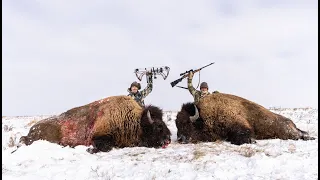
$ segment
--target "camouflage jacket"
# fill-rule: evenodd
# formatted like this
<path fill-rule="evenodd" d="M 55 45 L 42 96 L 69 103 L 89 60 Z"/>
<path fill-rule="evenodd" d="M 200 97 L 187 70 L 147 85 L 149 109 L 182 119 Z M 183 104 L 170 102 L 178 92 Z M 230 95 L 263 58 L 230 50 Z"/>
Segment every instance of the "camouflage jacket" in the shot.
<path fill-rule="evenodd" d="M 192 83 L 192 79 L 189 79 L 188 77 L 188 89 L 189 91 L 192 95 L 194 99 L 194 103 L 197 105 L 200 99 L 205 96 L 210 94 L 210 92 L 209 91 L 205 93 L 203 93 L 199 90 L 197 90 L 193 87 Z"/>
<path fill-rule="evenodd" d="M 144 89 L 140 91 L 139 91 L 136 93 L 135 94 L 130 91 L 130 89 L 128 89 L 129 94 L 127 95 L 133 98 L 141 107 L 145 107 L 144 100 L 146 97 L 147 96 L 151 93 L 153 86 L 153 82 L 151 81 L 146 85 L 148 86 Z"/>

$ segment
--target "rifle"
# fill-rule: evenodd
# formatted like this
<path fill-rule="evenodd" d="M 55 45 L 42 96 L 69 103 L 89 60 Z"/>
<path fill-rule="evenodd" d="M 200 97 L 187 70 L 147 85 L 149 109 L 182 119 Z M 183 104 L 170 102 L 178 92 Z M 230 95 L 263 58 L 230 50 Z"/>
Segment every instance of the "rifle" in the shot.
<path fill-rule="evenodd" d="M 183 73 L 180 73 L 180 77 L 181 75 L 182 77 L 174 81 L 173 81 L 170 83 L 173 88 L 175 86 L 185 78 L 187 77 L 190 72 L 196 73 L 202 70 L 202 69 L 207 67 L 213 64 L 215 64 L 213 63 L 215 62 L 211 63 L 198 69 L 194 70 L 192 69 Z"/>
<path fill-rule="evenodd" d="M 141 81 L 143 76 L 146 75 L 147 81 L 148 83 L 152 78 L 157 79 L 156 75 L 161 75 L 165 81 L 167 77 L 168 77 L 170 69 L 168 66 L 161 66 L 163 67 L 159 67 L 155 68 L 156 67 L 147 68 L 141 69 L 143 68 L 137 69 L 139 68 L 135 69 L 134 73 L 135 73 L 137 78 Z"/>

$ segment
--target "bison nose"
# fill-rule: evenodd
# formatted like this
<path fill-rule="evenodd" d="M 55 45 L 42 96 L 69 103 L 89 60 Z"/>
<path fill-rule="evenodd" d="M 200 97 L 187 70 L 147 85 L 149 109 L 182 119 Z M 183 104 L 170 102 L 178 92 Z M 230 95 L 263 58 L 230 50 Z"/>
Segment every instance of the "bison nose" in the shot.
<path fill-rule="evenodd" d="M 168 134 L 167 136 L 165 136 L 164 135 L 163 140 L 170 142 L 171 142 L 171 138 Z"/>
<path fill-rule="evenodd" d="M 170 144 L 171 142 L 171 137 L 169 136 L 167 136 L 167 139 Z"/>
<path fill-rule="evenodd" d="M 180 135 L 178 138 L 178 142 L 181 143 L 188 143 L 188 142 L 187 138 L 183 135 Z"/>

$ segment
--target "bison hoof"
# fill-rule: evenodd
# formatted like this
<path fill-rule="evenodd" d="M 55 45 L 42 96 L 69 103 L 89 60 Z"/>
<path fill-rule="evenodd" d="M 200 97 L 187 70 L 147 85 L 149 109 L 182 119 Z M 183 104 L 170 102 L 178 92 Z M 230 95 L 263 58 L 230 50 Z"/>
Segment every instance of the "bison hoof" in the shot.
<path fill-rule="evenodd" d="M 298 129 L 300 132 L 299 137 L 300 135 L 300 139 L 305 140 L 315 140 L 316 138 L 310 136 L 306 131 L 301 131 L 303 130 Z"/>
<path fill-rule="evenodd" d="M 94 154 L 100 151 L 96 148 L 87 148 L 89 149 L 85 150 L 91 154 Z"/>
<path fill-rule="evenodd" d="M 309 136 L 302 136 L 302 139 L 305 140 L 315 140 L 316 138 Z"/>
<path fill-rule="evenodd" d="M 239 145 L 246 144 L 256 143 L 257 142 L 253 139 L 248 137 L 239 136 L 239 137 L 234 138 L 230 140 L 231 144 Z"/>

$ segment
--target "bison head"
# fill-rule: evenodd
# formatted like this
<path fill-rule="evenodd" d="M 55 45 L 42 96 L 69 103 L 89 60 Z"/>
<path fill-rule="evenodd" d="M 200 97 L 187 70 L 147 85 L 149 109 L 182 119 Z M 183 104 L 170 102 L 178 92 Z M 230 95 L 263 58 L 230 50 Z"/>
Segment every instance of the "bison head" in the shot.
<path fill-rule="evenodd" d="M 194 138 L 199 139 L 194 137 L 199 135 L 198 131 L 203 129 L 203 121 L 199 115 L 199 113 L 198 108 L 193 104 L 195 103 L 185 103 L 184 105 L 183 103 L 181 110 L 178 112 L 176 120 L 175 119 L 177 130 L 177 138 L 178 142 L 183 143 L 187 143 Z"/>
<path fill-rule="evenodd" d="M 142 145 L 148 147 L 156 147 L 156 148 L 160 147 L 164 148 L 168 146 L 171 142 L 171 133 L 167 126 L 164 122 L 162 118 L 163 117 L 163 113 L 161 109 L 157 107 L 153 106 L 147 106 L 143 111 L 141 121 L 141 125 L 143 133 L 142 134 Z"/>

